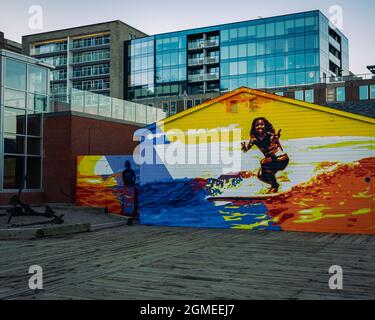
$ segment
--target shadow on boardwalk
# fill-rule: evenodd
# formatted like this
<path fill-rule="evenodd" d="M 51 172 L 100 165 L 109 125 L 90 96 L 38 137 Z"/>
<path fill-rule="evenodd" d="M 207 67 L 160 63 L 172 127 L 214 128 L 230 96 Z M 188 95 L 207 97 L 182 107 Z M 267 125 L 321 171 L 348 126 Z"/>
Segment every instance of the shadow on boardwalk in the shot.
<path fill-rule="evenodd" d="M 375 236 L 272 232 L 253 232 L 238 230 L 170 228 L 165 227 L 132 226 L 58 238 L 35 241 L 0 241 L 0 299 L 7 299 L 375 299 Z M 44 274 L 44 290 L 36 293 L 28 289 L 28 267 L 35 264 L 42 266 Z M 344 271 L 344 290 L 334 292 L 328 288 L 329 275 L 328 270 L 331 265 L 340 265 Z"/>

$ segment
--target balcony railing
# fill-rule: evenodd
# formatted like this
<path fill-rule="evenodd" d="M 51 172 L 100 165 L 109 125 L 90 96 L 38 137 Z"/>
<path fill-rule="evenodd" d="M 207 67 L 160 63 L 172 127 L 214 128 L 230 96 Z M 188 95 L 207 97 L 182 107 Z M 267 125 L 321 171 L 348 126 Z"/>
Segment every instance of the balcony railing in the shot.
<path fill-rule="evenodd" d="M 36 48 L 32 48 L 30 51 L 30 56 L 39 55 L 45 54 L 66 52 L 67 50 L 67 46 L 65 45 L 63 46 L 49 46 Z"/>
<path fill-rule="evenodd" d="M 197 82 L 206 81 L 219 80 L 219 73 L 205 73 L 207 74 L 202 74 L 188 75 L 188 80 L 191 82 Z"/>
<path fill-rule="evenodd" d="M 166 117 L 166 113 L 158 108 L 123 100 L 113 98 L 103 95 L 81 90 L 71 89 L 64 99 L 61 97 L 51 98 L 50 101 L 51 105 L 50 108 L 51 112 L 57 112 L 72 111 L 95 115 L 113 119 L 123 120 L 143 124 L 150 124 L 162 120 Z"/>
<path fill-rule="evenodd" d="M 218 80 L 219 78 L 219 73 L 208 73 L 204 75 L 204 80 L 207 81 Z"/>
<path fill-rule="evenodd" d="M 67 75 L 66 71 L 65 73 L 54 73 L 52 72 L 51 80 L 54 81 L 62 80 L 66 80 L 67 79 Z"/>
<path fill-rule="evenodd" d="M 74 57 L 70 58 L 70 62 L 71 64 L 75 64 L 91 62 L 95 62 L 109 60 L 110 58 L 109 52 L 108 54 L 90 55 L 76 56 L 72 56 Z"/>
<path fill-rule="evenodd" d="M 207 48 L 215 47 L 219 46 L 220 43 L 219 40 L 207 40 L 206 42 L 205 40 L 204 46 Z"/>
<path fill-rule="evenodd" d="M 191 82 L 197 82 L 204 81 L 204 74 L 196 74 L 194 75 L 188 75 L 188 80 Z"/>
<path fill-rule="evenodd" d="M 188 49 L 190 50 L 207 48 L 218 47 L 220 43 L 219 40 L 205 40 L 207 41 L 200 40 L 202 41 L 197 41 L 189 42 L 188 45 Z"/>
<path fill-rule="evenodd" d="M 109 71 L 110 70 L 104 70 L 100 72 L 84 71 L 74 71 L 70 73 L 70 77 L 73 79 L 82 78 L 107 76 L 110 74 Z"/>
<path fill-rule="evenodd" d="M 215 56 L 211 57 L 206 57 L 204 63 L 207 64 L 212 64 L 219 63 L 220 59 L 219 56 Z"/>
<path fill-rule="evenodd" d="M 193 59 L 188 59 L 188 65 L 190 66 L 203 65 L 204 61 L 204 58 L 191 58 Z"/>
<path fill-rule="evenodd" d="M 189 42 L 188 44 L 188 48 L 189 50 L 194 49 L 203 49 L 204 47 L 204 41 L 202 40 L 203 41 L 199 41 Z"/>
<path fill-rule="evenodd" d="M 110 88 L 110 83 L 108 82 L 102 82 L 100 83 L 82 84 L 74 84 L 74 88 L 73 89 L 85 91 L 96 91 L 109 90 Z"/>
<path fill-rule="evenodd" d="M 110 41 L 108 40 L 104 40 L 97 40 L 90 43 L 74 42 L 71 45 L 70 43 L 70 48 L 71 50 L 75 50 L 87 48 L 102 46 L 108 46 L 110 45 Z"/>

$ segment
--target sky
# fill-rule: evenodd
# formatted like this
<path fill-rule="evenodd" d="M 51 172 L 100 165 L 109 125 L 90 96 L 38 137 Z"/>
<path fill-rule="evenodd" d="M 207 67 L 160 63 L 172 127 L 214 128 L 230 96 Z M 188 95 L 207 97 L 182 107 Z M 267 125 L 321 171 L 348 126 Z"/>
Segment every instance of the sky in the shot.
<path fill-rule="evenodd" d="M 0 31 L 4 32 L 6 38 L 20 42 L 22 35 L 26 35 L 60 29 L 114 20 L 120 20 L 150 35 L 154 34 L 254 19 L 304 11 L 320 9 L 328 18 L 332 16 L 329 9 L 333 6 L 340 6 L 342 10 L 343 33 L 349 38 L 349 44 L 350 70 L 357 74 L 369 73 L 366 66 L 375 64 L 375 46 L 374 35 L 375 23 L 373 15 L 375 11 L 375 0 L 261 0 L 133 0 L 91 0 L 87 1 L 69 0 L 0 0 Z M 37 4 L 43 11 L 41 24 L 31 24 L 33 13 L 28 13 Z M 40 29 L 33 29 L 36 25 Z"/>

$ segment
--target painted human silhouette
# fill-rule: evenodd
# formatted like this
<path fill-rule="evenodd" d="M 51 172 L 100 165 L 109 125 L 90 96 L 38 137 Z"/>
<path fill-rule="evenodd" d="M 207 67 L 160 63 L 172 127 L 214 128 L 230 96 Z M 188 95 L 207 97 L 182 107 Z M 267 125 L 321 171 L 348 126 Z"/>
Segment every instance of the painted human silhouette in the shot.
<path fill-rule="evenodd" d="M 277 134 L 274 128 L 270 122 L 264 117 L 260 117 L 253 120 L 250 132 L 250 138 L 249 142 L 242 142 L 242 151 L 247 153 L 254 145 L 258 147 L 265 157 L 260 163 L 261 167 L 258 173 L 258 178 L 271 186 L 267 193 L 271 194 L 278 193 L 280 186 L 275 176 L 277 172 L 285 169 L 289 163 L 289 156 L 284 152 L 279 140 L 281 131 L 280 129 Z"/>

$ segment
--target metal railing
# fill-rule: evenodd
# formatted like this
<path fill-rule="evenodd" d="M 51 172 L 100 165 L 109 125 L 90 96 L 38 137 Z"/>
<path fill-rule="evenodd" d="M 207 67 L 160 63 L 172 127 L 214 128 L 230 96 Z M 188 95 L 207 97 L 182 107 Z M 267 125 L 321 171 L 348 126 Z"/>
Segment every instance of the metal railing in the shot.
<path fill-rule="evenodd" d="M 108 60 L 110 59 L 110 55 L 109 52 L 107 53 L 103 53 L 97 54 L 91 55 L 93 54 L 88 55 L 90 54 L 75 56 L 74 56 L 70 58 L 70 63 L 73 64 L 85 63 L 90 62 L 94 62 Z"/>
<path fill-rule="evenodd" d="M 72 88 L 64 99 L 61 97 L 51 97 L 50 102 L 50 112 L 61 112 L 72 111 L 105 117 L 106 118 L 129 121 L 141 124 L 150 124 L 166 118 L 166 113 L 162 111 L 162 109 L 128 101 L 114 98 L 107 96 L 94 93 L 87 91 L 78 90 Z"/>
<path fill-rule="evenodd" d="M 219 63 L 220 59 L 219 56 L 214 56 L 212 57 L 206 57 L 204 63 L 207 64 Z"/>
<path fill-rule="evenodd" d="M 188 65 L 190 66 L 203 65 L 204 61 L 204 58 L 192 58 L 188 60 Z"/>
<path fill-rule="evenodd" d="M 47 54 L 52 53 L 62 52 L 66 52 L 67 50 L 67 45 L 57 45 L 53 46 L 49 46 L 36 48 L 32 48 L 30 51 L 30 55 L 32 56 L 35 55 Z"/>

